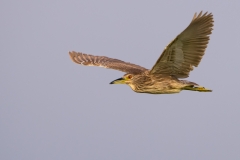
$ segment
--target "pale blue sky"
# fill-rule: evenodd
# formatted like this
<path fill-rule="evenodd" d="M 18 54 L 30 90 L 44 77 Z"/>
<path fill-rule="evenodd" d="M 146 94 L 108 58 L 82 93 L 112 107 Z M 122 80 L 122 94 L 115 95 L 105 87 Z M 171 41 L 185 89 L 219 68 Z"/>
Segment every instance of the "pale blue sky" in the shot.
<path fill-rule="evenodd" d="M 202 1 L 178 0 L 147 1 L 131 0 L 112 1 L 108 0 L 90 1 L 85 0 L 67 1 L 11 1 L 1 0 L 0 5 L 0 76 L 0 160 L 7 160 L 108 160 L 215 160 L 240 160 L 240 96 L 239 73 L 240 65 L 239 61 L 240 49 L 240 1 L 228 1 L 206 0 Z M 122 76 L 122 72 L 95 67 L 86 67 L 74 64 L 69 58 L 68 51 L 74 50 L 96 55 L 102 55 L 127 61 L 151 68 L 167 44 L 184 29 L 188 26 L 195 12 L 202 10 L 212 12 L 214 16 L 214 28 L 206 53 L 199 66 L 190 75 L 188 79 L 213 90 L 213 93 L 205 93 L 184 91 L 179 94 L 165 95 L 159 95 L 139 94 L 134 92 L 126 85 L 108 85 L 111 81 Z"/>

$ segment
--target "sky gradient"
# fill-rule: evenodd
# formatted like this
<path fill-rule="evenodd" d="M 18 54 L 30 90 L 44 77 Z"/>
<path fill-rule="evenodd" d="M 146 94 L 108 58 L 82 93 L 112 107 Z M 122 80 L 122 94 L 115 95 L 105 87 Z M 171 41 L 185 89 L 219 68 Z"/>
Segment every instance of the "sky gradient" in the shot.
<path fill-rule="evenodd" d="M 175 0 L 149 1 L 126 0 L 116 1 L 105 0 L 85 1 L 30 1 L 10 1 L 2 0 L 0 4 L 0 76 L 0 159 L 5 160 L 75 160 L 160 160 L 209 160 L 240 160 L 240 154 L 240 73 L 239 54 L 240 50 L 240 27 L 239 12 L 240 1 L 221 1 L 213 0 L 193 1 L 187 0 L 179 1 Z M 118 71 L 94 67 L 86 67 L 75 64 L 69 59 L 68 51 L 79 51 L 90 54 L 106 56 L 134 63 L 150 69 L 154 64 L 167 44 L 188 26 L 195 12 L 202 10 L 212 12 L 214 17 L 214 29 L 204 56 L 198 68 L 191 72 L 188 79 L 214 91 L 210 93 L 183 91 L 179 94 L 163 95 L 140 94 L 134 92 L 126 85 L 108 85 L 111 81 L 121 77 L 124 73 Z"/>

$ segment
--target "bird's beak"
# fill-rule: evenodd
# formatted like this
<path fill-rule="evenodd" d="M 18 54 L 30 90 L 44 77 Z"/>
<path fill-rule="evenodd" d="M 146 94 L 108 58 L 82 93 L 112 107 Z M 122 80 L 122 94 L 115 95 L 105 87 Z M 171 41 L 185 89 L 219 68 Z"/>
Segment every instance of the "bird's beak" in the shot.
<path fill-rule="evenodd" d="M 111 84 L 126 84 L 125 81 L 125 79 L 124 78 L 120 78 L 115 80 L 111 82 L 109 83 Z"/>

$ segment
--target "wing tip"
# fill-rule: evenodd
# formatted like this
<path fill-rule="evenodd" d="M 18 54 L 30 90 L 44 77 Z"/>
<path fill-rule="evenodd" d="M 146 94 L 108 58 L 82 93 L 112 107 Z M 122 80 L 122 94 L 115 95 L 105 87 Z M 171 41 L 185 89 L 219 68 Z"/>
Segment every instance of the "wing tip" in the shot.
<path fill-rule="evenodd" d="M 75 58 L 76 58 L 78 54 L 78 53 L 74 51 L 69 51 L 69 55 L 71 60 L 76 63 L 78 63 L 78 60 L 77 62 Z"/>
<path fill-rule="evenodd" d="M 207 12 L 209 11 L 207 11 L 203 13 L 203 11 L 200 11 L 198 14 L 196 11 L 193 17 L 192 21 L 198 18 L 204 17 L 207 16 L 213 17 L 213 15 L 210 11 L 210 13 Z"/>
<path fill-rule="evenodd" d="M 74 55 L 74 51 L 70 51 L 68 52 L 71 59 L 73 60 Z"/>

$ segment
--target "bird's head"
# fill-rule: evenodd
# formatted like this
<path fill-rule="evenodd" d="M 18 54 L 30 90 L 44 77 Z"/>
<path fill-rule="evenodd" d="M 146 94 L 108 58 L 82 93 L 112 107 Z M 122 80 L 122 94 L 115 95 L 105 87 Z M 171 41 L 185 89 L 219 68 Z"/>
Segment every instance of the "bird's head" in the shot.
<path fill-rule="evenodd" d="M 112 84 L 131 84 L 133 82 L 137 75 L 131 74 L 125 74 L 124 76 L 115 80 L 109 83 Z"/>

